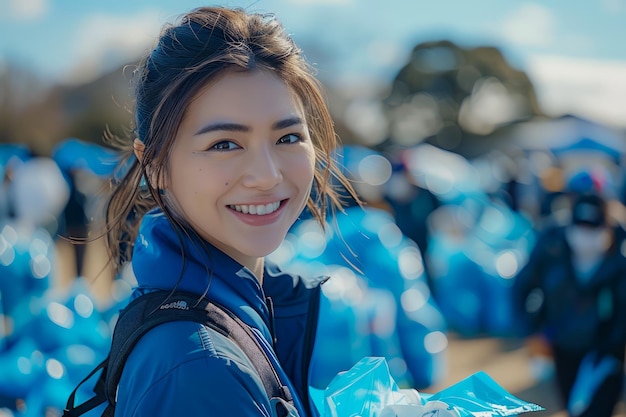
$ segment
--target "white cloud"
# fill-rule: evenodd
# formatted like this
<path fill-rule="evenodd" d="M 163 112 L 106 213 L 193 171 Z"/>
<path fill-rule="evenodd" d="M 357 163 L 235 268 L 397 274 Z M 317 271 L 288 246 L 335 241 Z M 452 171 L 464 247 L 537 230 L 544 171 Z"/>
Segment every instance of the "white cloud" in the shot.
<path fill-rule="evenodd" d="M 94 78 L 104 72 L 142 56 L 154 43 L 161 28 L 167 19 L 158 10 L 145 10 L 138 14 L 129 16 L 123 16 L 100 14 L 89 17 L 79 26 L 73 45 L 67 46 L 75 48 L 75 54 L 78 58 L 75 66 L 71 68 L 64 80 L 69 83 L 75 83 L 84 82 Z"/>
<path fill-rule="evenodd" d="M 534 84 L 541 107 L 548 113 L 555 115 L 570 113 L 586 117 L 616 127 L 626 127 L 626 65 L 626 61 L 607 61 L 580 59 L 557 56 L 532 56 L 527 63 L 527 73 Z"/>
<path fill-rule="evenodd" d="M 601 4 L 604 10 L 609 13 L 614 14 L 623 13 L 626 9 L 626 0 L 601 0 Z"/>
<path fill-rule="evenodd" d="M 9 19 L 20 20 L 35 20 L 41 18 L 47 13 L 49 4 L 48 5 L 48 0 L 0 0 L 0 10 L 6 10 L 9 12 L 4 17 Z"/>
<path fill-rule="evenodd" d="M 553 15 L 549 9 L 543 6 L 533 3 L 526 3 L 512 13 L 499 24 L 498 29 L 498 34 L 507 42 L 514 44 L 528 46 L 546 46 L 551 44 L 554 40 L 555 20 Z"/>

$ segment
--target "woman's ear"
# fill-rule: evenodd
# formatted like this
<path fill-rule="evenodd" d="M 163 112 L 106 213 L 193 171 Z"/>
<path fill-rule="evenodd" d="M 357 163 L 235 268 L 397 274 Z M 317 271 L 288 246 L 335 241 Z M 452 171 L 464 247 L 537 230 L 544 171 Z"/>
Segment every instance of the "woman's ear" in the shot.
<path fill-rule="evenodd" d="M 145 144 L 137 138 L 135 138 L 133 142 L 133 145 L 134 153 L 139 162 L 143 162 L 143 156 L 145 148 Z"/>
<path fill-rule="evenodd" d="M 168 186 L 164 183 L 160 183 L 156 177 L 154 172 L 149 165 L 145 167 L 147 178 L 150 182 L 150 184 L 153 188 L 164 189 Z M 143 159 L 145 148 L 145 144 L 136 137 L 133 142 L 133 150 L 136 157 L 141 164 L 143 164 Z"/>

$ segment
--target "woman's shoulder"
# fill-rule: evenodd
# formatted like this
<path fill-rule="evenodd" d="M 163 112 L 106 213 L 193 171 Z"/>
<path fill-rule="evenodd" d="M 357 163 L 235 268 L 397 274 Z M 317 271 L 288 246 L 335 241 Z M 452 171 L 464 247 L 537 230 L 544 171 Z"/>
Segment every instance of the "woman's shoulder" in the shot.
<path fill-rule="evenodd" d="M 128 358 L 128 363 L 143 362 L 148 365 L 152 364 L 163 368 L 163 372 L 176 368 L 181 363 L 198 359 L 205 360 L 209 358 L 234 360 L 238 362 L 250 362 L 245 355 L 233 340 L 204 324 L 191 321 L 174 321 L 159 325 L 149 331 L 140 339 Z"/>
<path fill-rule="evenodd" d="M 217 402 L 229 400 L 245 387 L 244 391 L 258 394 L 251 397 L 262 403 L 266 398 L 262 383 L 252 363 L 235 342 L 224 335 L 200 323 L 183 321 L 176 321 L 160 325 L 147 332 L 139 341 L 127 359 L 119 386 L 118 405 L 127 410 L 138 408 L 144 411 L 148 408 L 153 407 L 155 402 L 168 402 L 173 411 L 186 401 L 190 401 L 189 408 L 200 402 L 212 408 L 221 407 Z M 195 398 L 195 396 L 209 397 L 203 399 Z"/>

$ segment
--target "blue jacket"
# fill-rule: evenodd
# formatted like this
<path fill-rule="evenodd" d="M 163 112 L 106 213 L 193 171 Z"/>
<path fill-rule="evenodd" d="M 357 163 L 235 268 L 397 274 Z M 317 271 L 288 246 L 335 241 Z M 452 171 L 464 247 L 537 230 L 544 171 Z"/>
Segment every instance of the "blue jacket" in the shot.
<path fill-rule="evenodd" d="M 276 266 L 266 261 L 263 288 L 249 270 L 206 242 L 185 237 L 184 246 L 185 255 L 183 263 L 178 235 L 161 211 L 154 210 L 144 217 L 135 244 L 132 265 L 138 284 L 132 298 L 151 290 L 176 288 L 202 295 L 230 309 L 252 328 L 271 360 L 282 382 L 291 389 L 298 414 L 303 417 L 318 415 L 308 397 L 308 370 L 314 339 L 319 303 L 319 281 L 306 283 L 299 277 L 284 273 Z M 270 403 L 254 367 L 235 343 L 201 324 L 193 322 L 170 322 L 152 329 L 140 340 L 128 358 L 118 388 L 116 416 L 176 416 L 271 416 Z"/>
<path fill-rule="evenodd" d="M 564 227 L 555 226 L 544 230 L 539 237 L 527 263 L 519 273 L 514 282 L 515 303 L 520 315 L 527 319 L 526 333 L 541 332 L 551 345 L 570 352 L 618 352 L 622 357 L 626 343 L 626 263 L 624 251 L 626 247 L 626 235 L 620 227 L 613 228 L 614 242 L 587 283 L 582 283 L 576 279 L 572 260 L 574 255 L 566 239 Z"/>

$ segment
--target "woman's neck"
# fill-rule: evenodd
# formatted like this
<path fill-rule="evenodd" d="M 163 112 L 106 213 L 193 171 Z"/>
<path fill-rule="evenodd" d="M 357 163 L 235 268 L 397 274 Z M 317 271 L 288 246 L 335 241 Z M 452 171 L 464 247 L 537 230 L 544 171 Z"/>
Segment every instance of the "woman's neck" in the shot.
<path fill-rule="evenodd" d="M 258 258 L 254 259 L 250 266 L 247 267 L 253 272 L 253 273 L 258 280 L 261 285 L 263 284 L 264 261 L 264 260 L 263 256 L 262 258 Z"/>

